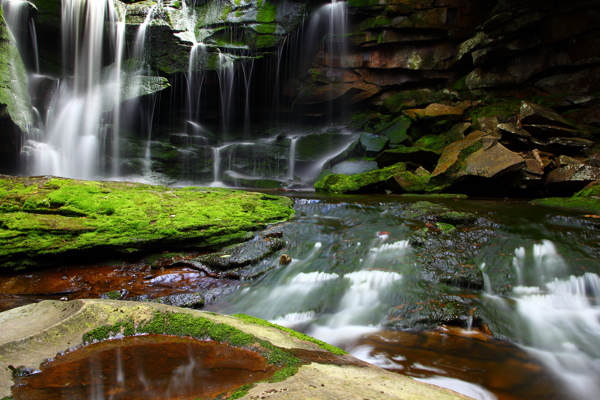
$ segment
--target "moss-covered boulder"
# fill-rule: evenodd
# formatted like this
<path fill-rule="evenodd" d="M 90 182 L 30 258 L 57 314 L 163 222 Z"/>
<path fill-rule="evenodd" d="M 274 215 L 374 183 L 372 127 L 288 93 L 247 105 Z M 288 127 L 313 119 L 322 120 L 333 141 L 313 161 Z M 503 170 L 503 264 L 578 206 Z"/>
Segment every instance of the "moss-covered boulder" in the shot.
<path fill-rule="evenodd" d="M 265 228 L 267 224 L 286 219 L 293 215 L 290 199 L 263 194 L 237 191 L 227 189 L 190 187 L 177 189 L 135 183 L 82 181 L 52 177 L 22 177 L 0 176 L 0 265 L 19 268 L 55 262 L 65 257 L 80 255 L 84 252 L 103 257 L 140 251 L 157 251 L 157 245 L 178 248 L 188 247 L 212 249 L 248 239 L 250 232 Z"/>
<path fill-rule="evenodd" d="M 600 181 L 596 181 L 589 184 L 569 198 L 561 197 L 556 197 L 537 199 L 530 202 L 533 204 L 566 209 L 570 209 L 586 213 L 594 213 L 586 216 L 590 218 L 600 218 L 597 214 L 600 214 Z"/>
<path fill-rule="evenodd" d="M 399 163 L 389 167 L 369 172 L 354 175 L 332 174 L 326 176 L 315 183 L 315 190 L 319 192 L 343 194 L 346 193 L 357 193 L 382 192 L 396 186 L 395 180 L 393 179 L 395 175 L 406 170 L 405 163 Z"/>

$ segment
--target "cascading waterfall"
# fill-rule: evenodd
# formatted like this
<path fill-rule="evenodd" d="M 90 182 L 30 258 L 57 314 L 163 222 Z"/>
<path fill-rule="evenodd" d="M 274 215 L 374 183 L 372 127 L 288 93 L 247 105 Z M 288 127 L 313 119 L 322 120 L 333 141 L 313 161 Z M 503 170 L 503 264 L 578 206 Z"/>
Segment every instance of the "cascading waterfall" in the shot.
<path fill-rule="evenodd" d="M 218 59 L 218 68 L 217 72 L 218 76 L 220 90 L 221 112 L 222 131 L 226 135 L 230 134 L 231 124 L 235 74 L 235 64 L 233 58 L 230 54 L 219 52 Z"/>
<path fill-rule="evenodd" d="M 25 63 L 30 64 L 28 69 L 33 69 L 33 73 L 39 73 L 39 62 L 37 40 L 35 30 L 35 25 L 30 15 L 30 3 L 25 0 L 2 0 L 2 5 L 3 15 L 8 27 L 16 41 L 20 53 Z"/>
<path fill-rule="evenodd" d="M 296 147 L 297 142 L 298 138 L 297 136 L 294 136 L 290 138 L 290 148 L 289 153 L 288 166 L 287 179 L 289 180 L 293 180 L 294 178 L 295 167 Z"/>
<path fill-rule="evenodd" d="M 118 22 L 112 1 L 63 0 L 62 13 L 62 40 L 65 75 L 72 74 L 73 80 L 63 78 L 58 81 L 59 87 L 46 115 L 45 124 L 39 129 L 33 129 L 28 133 L 22 152 L 29 168 L 27 174 L 49 174 L 87 179 L 95 178 L 104 166 L 104 161 L 101 156 L 108 131 L 104 113 L 108 112 L 107 104 L 114 105 L 112 120 L 117 122 L 119 118 L 120 69 L 124 45 L 124 25 Z M 107 47 L 114 48 L 115 60 L 111 73 L 103 73 L 106 63 L 103 54 Z M 117 171 L 118 138 L 113 137 L 112 155 L 113 159 L 113 172 Z M 113 132 L 118 133 L 118 121 Z"/>

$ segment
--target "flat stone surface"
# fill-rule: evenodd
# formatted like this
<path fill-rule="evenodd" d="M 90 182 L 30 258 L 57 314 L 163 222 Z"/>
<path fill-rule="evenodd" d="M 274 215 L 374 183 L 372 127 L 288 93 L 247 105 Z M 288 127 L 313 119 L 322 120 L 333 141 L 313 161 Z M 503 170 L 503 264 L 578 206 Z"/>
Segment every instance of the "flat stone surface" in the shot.
<path fill-rule="evenodd" d="M 276 328 L 247 322 L 239 318 L 194 310 L 184 309 L 164 305 L 110 300 L 78 300 L 69 302 L 47 301 L 13 309 L 0 314 L 0 396 L 9 396 L 12 379 L 8 365 L 38 368 L 43 361 L 54 356 L 59 352 L 82 344 L 82 335 L 98 327 L 124 321 L 140 322 L 149 320 L 157 312 L 178 312 L 205 318 L 217 323 L 224 323 L 285 349 L 302 349 L 317 354 L 331 354 L 313 343 L 302 340 Z M 470 399 L 446 389 L 415 381 L 409 378 L 364 363 L 350 356 L 340 357 L 347 365 L 333 365 L 328 361 L 331 357 L 314 356 L 310 364 L 301 366 L 298 373 L 282 382 L 272 383 L 260 383 L 242 398 L 248 399 L 265 398 L 296 399 L 412 399 Z M 322 359 L 326 364 L 319 363 Z"/>

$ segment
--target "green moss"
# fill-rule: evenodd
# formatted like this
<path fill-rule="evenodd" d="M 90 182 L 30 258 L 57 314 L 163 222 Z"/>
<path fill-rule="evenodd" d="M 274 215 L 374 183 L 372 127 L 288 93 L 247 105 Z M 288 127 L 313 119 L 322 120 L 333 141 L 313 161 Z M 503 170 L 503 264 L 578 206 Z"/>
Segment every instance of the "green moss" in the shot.
<path fill-rule="evenodd" d="M 518 114 L 521 106 L 522 101 L 519 99 L 512 99 L 508 100 L 500 100 L 497 102 L 472 108 L 467 111 L 467 116 L 471 118 L 475 122 L 478 118 L 485 117 L 496 117 L 502 122 L 507 120 L 511 117 Z"/>
<path fill-rule="evenodd" d="M 333 174 L 326 176 L 322 179 L 316 182 L 314 186 L 317 192 L 337 193 L 338 194 L 359 192 L 365 188 L 384 182 L 391 178 L 399 172 L 405 171 L 406 167 L 404 163 L 398 163 L 389 167 L 377 170 L 354 175 Z"/>
<path fill-rule="evenodd" d="M 578 197 L 566 198 L 559 197 L 555 198 L 546 198 L 534 200 L 530 203 L 532 204 L 564 209 L 569 209 L 586 213 L 600 214 L 600 202 L 597 198 L 591 197 Z"/>
<path fill-rule="evenodd" d="M 271 47 L 276 45 L 279 38 L 277 36 L 271 35 L 260 35 L 256 38 L 255 47 L 256 48 L 260 48 Z"/>
<path fill-rule="evenodd" d="M 437 151 L 441 150 L 448 145 L 450 141 L 447 135 L 443 134 L 427 134 L 417 140 L 414 144 L 414 146 L 432 150 Z"/>
<path fill-rule="evenodd" d="M 265 0 L 259 7 L 256 19 L 257 22 L 266 23 L 270 23 L 275 21 L 277 11 L 277 7 L 275 4 L 271 4 L 269 1 Z"/>
<path fill-rule="evenodd" d="M 573 195 L 573 197 L 591 197 L 600 198 L 600 182 L 596 181 L 589 184 L 580 191 Z"/>
<path fill-rule="evenodd" d="M 86 333 L 83 337 L 83 343 L 87 344 L 97 341 L 102 341 L 117 335 L 130 336 L 137 334 L 152 334 L 171 335 L 183 337 L 189 337 L 201 340 L 213 340 L 230 346 L 252 350 L 262 355 L 271 364 L 280 368 L 269 381 L 274 382 L 283 381 L 297 372 L 301 361 L 291 354 L 266 341 L 228 325 L 214 322 L 208 319 L 181 313 L 166 313 L 156 312 L 150 320 L 136 324 L 131 321 L 118 323 L 110 326 L 103 326 Z M 234 397 L 228 398 L 241 398 L 253 385 L 245 385 L 237 390 Z"/>
<path fill-rule="evenodd" d="M 256 193 L 235 191 L 226 189 L 192 187 L 180 189 L 123 182 L 91 182 L 47 177 L 15 178 L 0 179 L 0 236 L 4 239 L 0 244 L 0 261 L 1 265 L 26 258 L 42 260 L 78 251 L 98 249 L 126 252 L 152 249 L 158 244 L 186 247 L 215 248 L 245 240 L 247 233 L 259 229 L 267 224 L 289 218 L 294 213 L 289 199 Z"/>
<path fill-rule="evenodd" d="M 265 326 L 273 327 L 280 330 L 288 333 L 292 336 L 297 338 L 303 340 L 313 343 L 326 350 L 338 355 L 343 355 L 348 354 L 346 351 L 314 338 L 305 334 L 286 327 L 281 326 L 262 319 L 244 314 L 236 314 L 232 315 L 243 320 L 250 323 Z"/>

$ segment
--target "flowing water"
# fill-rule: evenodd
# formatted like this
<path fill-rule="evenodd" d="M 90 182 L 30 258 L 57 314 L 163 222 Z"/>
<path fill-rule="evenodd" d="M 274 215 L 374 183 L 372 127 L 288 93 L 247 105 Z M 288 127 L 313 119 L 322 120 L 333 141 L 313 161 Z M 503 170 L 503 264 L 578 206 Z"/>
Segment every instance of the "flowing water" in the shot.
<path fill-rule="evenodd" d="M 345 349 L 357 357 L 390 370 L 468 394 L 476 399 L 526 400 L 593 400 L 598 390 L 600 334 L 600 225 L 597 216 L 533 206 L 523 201 L 459 200 L 398 196 L 321 196 L 299 193 L 294 195 L 296 216 L 278 227 L 288 245 L 259 263 L 271 271 L 254 280 L 212 278 L 186 264 L 186 258 L 118 263 L 116 267 L 107 265 L 61 267 L 46 271 L 5 273 L 0 276 L 0 307 L 9 308 L 47 298 L 96 298 L 118 289 L 121 299 L 142 299 L 175 295 L 189 296 L 199 291 L 206 301 L 206 309 L 226 313 L 245 313 L 296 329 Z M 278 262 L 281 254 L 288 254 L 292 261 L 285 266 Z"/>
<path fill-rule="evenodd" d="M 285 250 L 292 258 L 291 262 L 212 306 L 213 310 L 229 313 L 246 313 L 297 329 L 350 351 L 353 355 L 386 368 L 460 391 L 479 399 L 593 399 L 600 388 L 597 381 L 600 359 L 600 297 L 597 257 L 599 250 L 598 225 L 588 216 L 562 214 L 521 203 L 477 201 L 434 201 L 438 206 L 460 211 L 477 211 L 477 220 L 448 232 L 431 228 L 437 212 L 416 213 L 421 203 L 408 200 L 389 202 L 390 197 L 371 199 L 348 197 L 342 200 L 300 199 L 296 201 L 297 218 L 282 227 L 288 246 Z M 421 345 L 416 345 L 423 334 L 429 335 Z M 490 331 L 505 340 L 491 339 Z"/>

